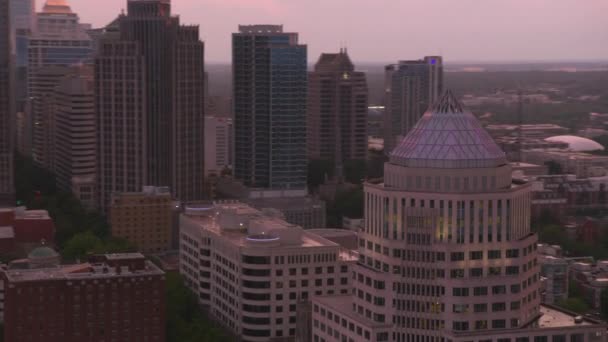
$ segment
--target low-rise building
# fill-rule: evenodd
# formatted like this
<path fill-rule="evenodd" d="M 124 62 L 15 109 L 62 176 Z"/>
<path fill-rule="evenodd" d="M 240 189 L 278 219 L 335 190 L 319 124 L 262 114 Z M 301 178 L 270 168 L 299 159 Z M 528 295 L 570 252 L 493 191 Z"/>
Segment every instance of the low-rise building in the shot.
<path fill-rule="evenodd" d="M 111 254 L 95 257 L 87 263 L 30 269 L 8 269 L 2 272 L 1 278 L 4 283 L 4 341 L 57 342 L 102 341 L 154 341 L 161 342 L 165 340 L 165 277 L 163 272 L 151 262 L 146 260 L 140 253 L 131 254 Z"/>
<path fill-rule="evenodd" d="M 263 212 L 240 202 L 223 202 L 208 206 L 186 207 L 180 218 L 180 271 L 189 287 L 197 294 L 200 302 L 212 316 L 244 341 L 258 342 L 275 341 L 293 341 L 297 329 L 307 333 L 306 323 L 298 322 L 298 307 L 302 307 L 315 296 L 350 293 L 351 279 L 350 265 L 357 260 L 356 253 L 334 242 L 289 223 L 270 212 Z"/>
<path fill-rule="evenodd" d="M 2 239 L 9 239 L 2 242 L 7 245 L 22 244 L 37 244 L 43 241 L 50 243 L 54 242 L 55 227 L 52 219 L 46 210 L 28 210 L 24 207 L 19 207 L 15 208 L 0 208 L 0 227 L 4 227 Z M 13 242 L 8 242 L 11 238 L 10 230 L 8 227 L 12 228 L 12 236 Z"/>
<path fill-rule="evenodd" d="M 147 253 L 157 253 L 169 250 L 172 246 L 172 233 L 174 222 L 173 217 L 175 204 L 168 188 L 147 186 L 139 193 L 115 193 L 112 197 L 109 213 L 109 219 L 113 236 L 124 238 L 132 243 L 141 251 Z"/>
<path fill-rule="evenodd" d="M 541 288 L 541 301 L 546 304 L 555 304 L 563 300 L 568 298 L 569 277 L 568 276 L 569 265 L 568 261 L 562 258 L 548 255 L 543 255 L 539 253 L 539 259 L 541 274 L 541 282 L 543 285 Z"/>

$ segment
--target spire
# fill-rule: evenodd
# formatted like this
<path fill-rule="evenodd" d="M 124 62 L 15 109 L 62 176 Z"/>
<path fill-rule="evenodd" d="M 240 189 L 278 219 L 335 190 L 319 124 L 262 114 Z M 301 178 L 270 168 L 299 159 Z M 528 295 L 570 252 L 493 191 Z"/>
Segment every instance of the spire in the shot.
<path fill-rule="evenodd" d="M 410 132 L 392 152 L 390 157 L 391 163 L 407 167 L 434 168 L 489 168 L 504 165 L 507 161 L 504 153 L 480 124 L 476 117 L 459 102 L 451 91 L 447 91 L 428 110 Z"/>

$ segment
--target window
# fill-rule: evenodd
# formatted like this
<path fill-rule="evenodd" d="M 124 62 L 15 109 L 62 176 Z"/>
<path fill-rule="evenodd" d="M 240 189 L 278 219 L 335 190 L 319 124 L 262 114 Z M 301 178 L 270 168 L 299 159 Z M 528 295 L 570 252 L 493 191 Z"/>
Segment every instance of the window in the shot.
<path fill-rule="evenodd" d="M 513 310 L 519 310 L 520 308 L 520 301 L 515 301 L 510 303 L 510 309 Z"/>
<path fill-rule="evenodd" d="M 467 297 L 469 294 L 469 289 L 467 288 L 453 288 L 453 296 L 460 297 Z"/>
<path fill-rule="evenodd" d="M 515 275 L 519 274 L 519 267 L 517 266 L 507 266 L 506 269 L 506 275 Z"/>
<path fill-rule="evenodd" d="M 493 286 L 492 289 L 492 294 L 496 295 L 505 294 L 506 294 L 507 290 L 505 285 L 499 285 L 497 286 Z"/>
<path fill-rule="evenodd" d="M 468 312 L 468 305 L 466 304 L 453 304 L 453 312 L 456 313 L 463 313 Z"/>
<path fill-rule="evenodd" d="M 451 261 L 463 261 L 464 259 L 464 252 L 452 252 L 450 258 L 451 256 Z"/>
<path fill-rule="evenodd" d="M 492 250 L 488 251 L 488 259 L 500 259 L 501 257 L 501 250 Z"/>
<path fill-rule="evenodd" d="M 469 327 L 468 322 L 464 321 L 460 322 L 461 321 L 454 321 L 453 324 L 453 330 L 458 331 L 465 331 L 469 330 Z"/>
<path fill-rule="evenodd" d="M 516 294 L 520 292 L 521 290 L 521 285 L 517 284 L 513 284 L 512 286 L 511 284 L 511 293 Z"/>
<path fill-rule="evenodd" d="M 492 320 L 492 328 L 495 329 L 502 329 L 506 328 L 506 321 L 504 320 Z"/>
<path fill-rule="evenodd" d="M 492 306 L 492 311 L 495 312 L 501 312 L 506 310 L 506 305 L 504 302 L 500 302 L 498 303 L 493 303 Z"/>
<path fill-rule="evenodd" d="M 519 250 L 517 249 L 510 249 L 506 251 L 506 257 L 509 258 L 518 258 L 519 256 Z"/>
<path fill-rule="evenodd" d="M 470 259 L 473 260 L 482 260 L 483 258 L 483 252 L 481 251 L 474 251 L 470 252 Z"/>
<path fill-rule="evenodd" d="M 463 270 L 465 269 L 452 269 L 451 272 L 451 278 L 464 278 L 465 271 Z"/>
<path fill-rule="evenodd" d="M 486 296 L 488 293 L 488 288 L 486 287 L 474 287 L 474 296 Z"/>
<path fill-rule="evenodd" d="M 501 267 L 489 267 L 488 270 L 488 275 L 491 276 L 500 276 L 501 274 Z"/>
<path fill-rule="evenodd" d="M 474 304 L 474 312 L 479 313 L 487 312 L 487 304 L 483 303 L 479 304 Z"/>
<path fill-rule="evenodd" d="M 481 268 L 471 268 L 470 271 L 470 277 L 482 277 L 483 275 L 483 269 Z"/>
<path fill-rule="evenodd" d="M 483 320 L 480 320 L 475 322 L 475 330 L 482 330 L 487 329 L 487 321 Z"/>

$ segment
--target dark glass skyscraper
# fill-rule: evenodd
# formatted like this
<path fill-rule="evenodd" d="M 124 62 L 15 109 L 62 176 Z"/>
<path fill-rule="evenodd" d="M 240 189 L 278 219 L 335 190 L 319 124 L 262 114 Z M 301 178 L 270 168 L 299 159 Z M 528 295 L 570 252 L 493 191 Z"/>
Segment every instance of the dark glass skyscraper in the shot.
<path fill-rule="evenodd" d="M 307 159 L 306 148 L 307 53 L 307 47 L 298 43 L 298 33 L 284 33 L 282 26 L 266 25 L 239 26 L 239 32 L 233 34 L 233 72 L 235 148 L 235 177 L 249 187 L 273 189 L 304 189 L 306 185 Z"/>
<path fill-rule="evenodd" d="M 140 191 L 143 185 L 169 186 L 174 196 L 185 202 L 203 199 L 204 185 L 204 45 L 199 39 L 198 26 L 180 26 L 179 18 L 171 15 L 170 0 L 129 0 L 128 5 L 128 14 L 119 16 L 117 30 L 109 30 L 100 38 L 95 65 L 96 97 L 96 108 L 98 116 L 98 186 L 101 206 L 106 207 L 112 192 L 129 192 Z"/>
<path fill-rule="evenodd" d="M 13 160 L 13 152 L 14 140 L 13 123 L 15 115 L 14 104 L 14 100 L 13 75 L 14 71 L 12 62 L 13 58 L 12 38 L 10 22 L 9 0 L 0 0 L 0 206 L 9 206 L 14 204 Z"/>

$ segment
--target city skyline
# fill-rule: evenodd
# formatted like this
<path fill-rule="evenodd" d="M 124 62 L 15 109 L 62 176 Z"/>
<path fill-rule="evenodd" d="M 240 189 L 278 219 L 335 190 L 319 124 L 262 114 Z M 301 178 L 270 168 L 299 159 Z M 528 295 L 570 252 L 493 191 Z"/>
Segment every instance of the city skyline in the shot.
<path fill-rule="evenodd" d="M 372 2 L 337 0 L 326 2 L 290 2 L 279 0 L 250 1 L 238 0 L 223 1 L 215 0 L 172 0 L 172 5 L 184 23 L 201 25 L 201 37 L 207 47 L 207 62 L 230 62 L 230 35 L 239 24 L 283 24 L 288 31 L 300 32 L 302 43 L 309 45 L 309 61 L 313 61 L 322 52 L 332 51 L 341 46 L 347 46 L 353 59 L 360 62 L 386 62 L 396 59 L 410 59 L 420 55 L 442 55 L 449 61 L 501 62 L 510 61 L 551 61 L 608 60 L 608 45 L 599 43 L 608 41 L 608 28 L 601 16 L 608 8 L 608 4 L 599 0 L 588 0 L 583 7 L 574 0 L 551 2 L 547 0 L 519 0 L 485 3 L 469 0 L 453 2 L 443 0 L 398 2 L 386 0 Z M 106 0 L 102 8 L 94 8 L 85 0 L 69 0 L 73 10 L 81 15 L 82 20 L 98 27 L 111 22 L 125 5 L 123 0 Z M 39 0 L 36 8 L 43 6 Z M 376 47 L 369 49 L 371 43 Z"/>

